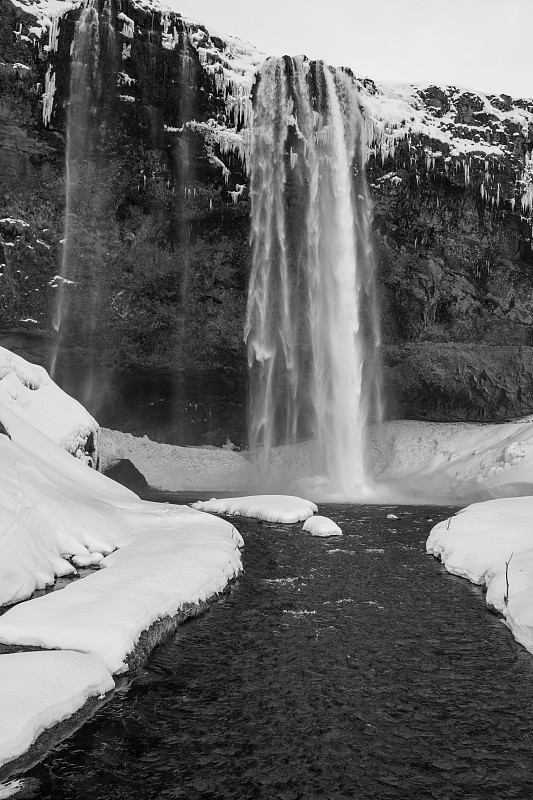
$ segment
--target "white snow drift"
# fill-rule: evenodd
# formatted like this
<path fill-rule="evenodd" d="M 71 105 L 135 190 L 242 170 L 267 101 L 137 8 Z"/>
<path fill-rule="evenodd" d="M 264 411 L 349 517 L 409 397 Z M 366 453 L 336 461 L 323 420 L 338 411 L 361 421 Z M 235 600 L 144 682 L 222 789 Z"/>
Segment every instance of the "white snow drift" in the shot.
<path fill-rule="evenodd" d="M 9 405 L 0 401 L 0 437 L 0 605 L 17 603 L 0 618 L 0 642 L 15 645 L 36 645 L 46 649 L 60 648 L 61 653 L 30 653 L 0 656 L 0 765 L 23 753 L 43 729 L 73 713 L 90 696 L 108 691 L 113 685 L 111 673 L 123 671 L 141 633 L 159 619 L 175 615 L 183 606 L 204 601 L 224 588 L 228 580 L 242 569 L 239 551 L 242 539 L 230 523 L 185 507 L 143 502 L 128 490 L 95 471 L 54 442 L 55 438 L 70 446 L 55 429 L 53 438 L 48 436 L 48 420 L 54 406 L 66 429 L 79 432 L 88 418 L 84 409 L 61 392 L 44 372 L 3 354 L 4 375 L 0 384 Z M 100 569 L 62 590 L 20 603 L 35 591 L 53 583 L 56 577 L 77 571 L 73 563 L 100 565 Z"/>
<path fill-rule="evenodd" d="M 0 346 L 0 402 L 28 423 L 36 428 L 71 453 L 79 456 L 83 455 L 83 446 L 92 433 L 96 443 L 98 424 L 82 405 L 59 388 L 49 376 L 45 369 L 31 363 Z"/>
<path fill-rule="evenodd" d="M 499 499 L 471 505 L 454 516 L 437 524 L 432 530 L 426 544 L 427 551 L 441 558 L 448 571 L 465 578 L 476 584 L 485 585 L 487 589 L 486 599 L 489 604 L 502 614 L 506 623 L 517 640 L 533 654 L 533 496 Z"/>
<path fill-rule="evenodd" d="M 291 523 L 305 520 L 318 510 L 317 506 L 312 502 L 299 497 L 280 495 L 254 495 L 256 496 L 237 497 L 217 499 L 213 498 L 207 501 L 199 501 L 192 504 L 192 508 L 216 514 L 236 515 L 264 520 L 272 522 Z"/>
<path fill-rule="evenodd" d="M 114 689 L 114 681 L 102 662 L 89 656 L 74 652 L 27 652 L 0 656 L 0 766 L 22 755 L 44 730 L 72 715 L 84 705 L 88 698 L 104 694 Z"/>
<path fill-rule="evenodd" d="M 310 532 L 312 536 L 319 537 L 323 537 L 338 536 L 342 535 L 342 531 L 340 527 L 330 519 L 324 516 L 312 516 L 305 521 L 303 527 L 303 531 Z"/>

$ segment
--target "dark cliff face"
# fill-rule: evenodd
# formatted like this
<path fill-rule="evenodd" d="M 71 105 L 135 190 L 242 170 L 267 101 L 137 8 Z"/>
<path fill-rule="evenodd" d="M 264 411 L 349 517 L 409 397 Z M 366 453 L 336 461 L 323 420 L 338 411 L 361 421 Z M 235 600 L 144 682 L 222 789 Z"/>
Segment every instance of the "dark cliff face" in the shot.
<path fill-rule="evenodd" d="M 110 13 L 115 36 L 99 53 L 96 71 L 105 78 L 101 87 L 90 86 L 86 132 L 77 135 L 70 172 L 69 249 L 66 276 L 73 282 L 64 287 L 67 311 L 63 323 L 64 340 L 98 350 L 101 358 L 110 363 L 172 366 L 178 369 L 239 369 L 243 363 L 242 325 L 249 258 L 247 202 L 234 203 L 230 192 L 245 182 L 236 163 L 228 179 L 201 132 L 183 126 L 192 119 L 201 124 L 220 117 L 225 106 L 188 38 L 195 33 L 174 16 L 171 25 L 157 13 L 146 12 L 125 2 L 114 5 Z M 0 231 L 4 253 L 0 297 L 3 330 L 20 326 L 50 332 L 55 297 L 62 283 L 59 277 L 67 190 L 65 168 L 66 129 L 71 85 L 71 52 L 79 9 L 60 17 L 56 45 L 45 45 L 47 34 L 37 38 L 29 31 L 36 19 L 1 0 L 0 41 L 2 90 L 0 100 Z M 48 69 L 55 81 L 50 115 L 42 108 Z M 163 46 L 165 24 L 176 38 L 171 48 Z M 197 38 L 207 37 L 200 28 Z"/>
<path fill-rule="evenodd" d="M 65 148 L 71 86 L 71 53 L 80 9 L 70 10 L 49 27 L 39 16 L 0 0 L 0 332 L 28 330 L 53 340 L 51 322 L 58 291 L 64 292 L 66 313 L 61 328 L 66 349 L 82 348 L 109 365 L 138 365 L 205 372 L 218 367 L 245 379 L 245 353 L 242 337 L 249 260 L 249 207 L 246 170 L 247 99 L 261 55 L 238 42 L 210 37 L 206 28 L 125 0 L 100 5 L 100 23 L 106 13 L 113 31 L 98 57 L 99 86 L 92 86 L 85 144 L 78 146 L 71 169 L 68 268 L 68 286 L 59 279 L 66 199 Z M 355 78 L 373 141 L 368 173 L 374 200 L 375 247 L 382 318 L 385 381 L 391 391 L 390 413 L 417 417 L 491 419 L 527 413 L 533 408 L 531 194 L 528 164 L 533 146 L 533 103 L 438 87 L 411 87 L 402 94 Z"/>

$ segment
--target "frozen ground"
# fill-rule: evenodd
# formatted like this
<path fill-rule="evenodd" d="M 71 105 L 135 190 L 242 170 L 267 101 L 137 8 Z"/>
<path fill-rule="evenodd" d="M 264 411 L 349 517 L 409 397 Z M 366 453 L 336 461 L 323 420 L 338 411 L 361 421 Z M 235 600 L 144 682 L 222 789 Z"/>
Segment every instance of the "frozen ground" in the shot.
<path fill-rule="evenodd" d="M 503 424 L 433 423 L 410 421 L 392 421 L 372 430 L 368 458 L 371 477 L 361 496 L 343 499 L 368 502 L 455 503 L 533 493 L 533 420 L 529 418 Z M 282 447 L 274 450 L 268 479 L 253 472 L 247 455 L 218 448 L 179 447 L 154 443 L 147 438 L 101 429 L 100 450 L 103 468 L 120 458 L 129 458 L 143 474 L 154 489 L 173 491 L 211 491 L 216 492 L 244 490 L 252 495 L 259 485 L 274 492 L 292 491 L 315 500 L 328 498 L 318 484 L 303 479 L 313 461 L 313 449 L 311 443 L 303 443 L 294 450 Z"/>
<path fill-rule="evenodd" d="M 102 428 L 100 439 L 100 468 L 104 470 L 120 459 L 129 459 L 144 476 L 152 488 L 164 491 L 188 491 L 217 490 L 230 491 L 243 488 L 248 483 L 248 461 L 239 453 L 222 448 L 208 447 L 184 447 L 155 443 L 146 437 L 136 437 L 131 434 Z"/>
<path fill-rule="evenodd" d="M 393 421 L 375 429 L 372 436 L 371 459 L 374 467 L 378 497 L 388 495 L 402 503 L 402 496 L 409 502 L 432 502 L 457 503 L 533 493 L 533 417 L 499 424 L 452 423 L 436 423 L 412 421 Z"/>
<path fill-rule="evenodd" d="M 45 374 L 22 362 L 3 358 L 16 367 L 4 373 L 17 379 L 7 383 L 9 405 L 0 400 L 0 605 L 15 604 L 0 617 L 0 642 L 12 646 L 38 646 L 58 653 L 0 654 L 0 766 L 25 751 L 42 730 L 72 714 L 90 697 L 107 691 L 114 685 L 111 675 L 127 668 L 127 659 L 143 632 L 158 620 L 172 617 L 187 606 L 203 602 L 224 589 L 229 579 L 241 570 L 240 548 L 243 541 L 231 523 L 186 507 L 143 502 L 136 495 L 92 469 L 46 435 L 48 417 L 54 407 L 60 416 L 67 407 L 71 430 L 79 430 L 87 415 L 80 405 L 79 415 Z M 53 583 L 58 576 L 76 572 L 75 563 L 100 565 L 87 577 L 73 581 L 67 588 L 22 602 L 35 591 Z M 0 391 L 5 390 L 5 377 L 0 379 Z M 27 419 L 38 419 L 40 430 Z M 32 393 L 28 402 L 25 390 Z"/>

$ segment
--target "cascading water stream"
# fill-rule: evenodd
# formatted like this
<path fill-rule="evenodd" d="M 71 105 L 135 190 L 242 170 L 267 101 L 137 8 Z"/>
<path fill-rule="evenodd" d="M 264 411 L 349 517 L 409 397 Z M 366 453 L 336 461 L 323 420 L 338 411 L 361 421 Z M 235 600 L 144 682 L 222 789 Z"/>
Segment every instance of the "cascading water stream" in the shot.
<path fill-rule="evenodd" d="M 54 377 L 63 340 L 64 325 L 68 312 L 68 293 L 79 281 L 88 281 L 91 286 L 92 306 L 85 309 L 84 333 L 88 343 L 94 333 L 95 309 L 98 297 L 98 282 L 92 268 L 93 255 L 89 250 L 96 250 L 98 235 L 91 228 L 96 224 L 91 209 L 99 204 L 98 189 L 98 157 L 95 153 L 99 143 L 105 136 L 101 122 L 109 80 L 116 84 L 116 78 L 108 66 L 114 61 L 114 29 L 111 22 L 111 9 L 109 0 L 87 0 L 76 24 L 72 48 L 69 94 L 66 125 L 65 214 L 62 256 L 52 320 L 52 325 L 57 334 L 51 357 L 50 375 Z M 91 247 L 86 247 L 89 238 Z"/>
<path fill-rule="evenodd" d="M 287 57 L 264 62 L 255 96 L 251 144 L 252 258 L 245 337 L 247 341 L 251 383 L 250 444 L 264 478 L 268 478 L 273 447 L 284 444 L 293 446 L 306 439 L 314 440 L 315 457 L 307 476 L 318 478 L 326 490 L 351 499 L 360 495 L 367 483 L 365 456 L 365 430 L 371 404 L 378 406 L 379 383 L 376 354 L 379 341 L 370 234 L 371 207 L 364 175 L 365 148 L 364 133 L 357 93 L 347 73 L 331 70 L 322 63 Z"/>

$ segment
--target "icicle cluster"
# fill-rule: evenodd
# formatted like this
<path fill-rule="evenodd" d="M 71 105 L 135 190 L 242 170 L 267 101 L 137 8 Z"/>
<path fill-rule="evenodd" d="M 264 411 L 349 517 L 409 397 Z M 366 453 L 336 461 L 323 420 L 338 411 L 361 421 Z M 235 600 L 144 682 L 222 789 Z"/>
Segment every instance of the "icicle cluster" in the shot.
<path fill-rule="evenodd" d="M 52 65 L 49 63 L 45 76 L 45 80 L 44 91 L 42 95 L 42 108 L 43 122 L 46 127 L 50 124 L 53 108 L 54 99 L 56 88 L 56 74 L 52 70 Z"/>

